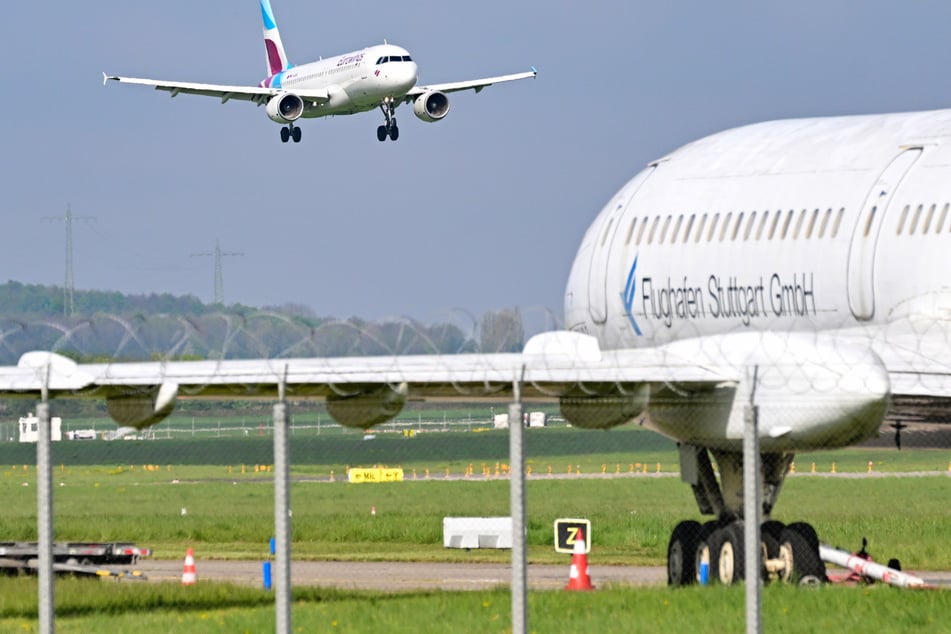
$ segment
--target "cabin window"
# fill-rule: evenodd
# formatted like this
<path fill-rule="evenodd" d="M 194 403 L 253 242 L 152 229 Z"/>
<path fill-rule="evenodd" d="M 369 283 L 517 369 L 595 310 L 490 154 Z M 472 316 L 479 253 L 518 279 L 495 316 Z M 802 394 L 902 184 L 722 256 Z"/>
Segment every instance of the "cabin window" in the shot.
<path fill-rule="evenodd" d="M 790 225 L 794 216 L 794 210 L 790 210 L 783 225 L 780 238 L 785 240 L 788 234 Z"/>
<path fill-rule="evenodd" d="M 625 245 L 629 245 L 631 240 L 634 233 L 637 222 L 637 218 L 635 216 L 632 220 L 629 226 L 628 232 L 627 232 L 625 240 Z"/>
<path fill-rule="evenodd" d="M 612 217 L 608 222 L 605 227 L 600 244 L 602 246 L 604 246 L 606 242 L 609 235 L 610 230 L 613 224 L 614 219 Z"/>
<path fill-rule="evenodd" d="M 819 208 L 815 209 L 807 227 L 805 238 L 809 239 L 811 238 L 817 221 L 820 214 Z"/>
<path fill-rule="evenodd" d="M 665 240 L 671 221 L 671 217 L 672 216 L 668 215 L 665 220 L 658 242 L 659 244 L 663 244 Z"/>
<path fill-rule="evenodd" d="M 782 216 L 782 211 L 778 210 L 774 213 L 774 218 L 769 231 L 768 238 L 769 240 L 773 240 L 780 220 Z"/>
<path fill-rule="evenodd" d="M 769 216 L 768 209 L 762 214 L 759 226 L 756 233 L 755 239 L 758 241 L 762 238 L 764 231 L 765 227 L 767 224 Z"/>
<path fill-rule="evenodd" d="M 935 231 L 936 233 L 940 233 L 944 227 L 944 223 L 947 217 L 949 210 L 950 205 L 946 203 L 943 207 L 936 226 Z"/>
<path fill-rule="evenodd" d="M 804 224 L 804 220 L 807 214 L 807 210 L 803 209 L 800 213 L 795 226 L 793 234 L 793 239 L 798 239 L 803 225 Z"/>
<path fill-rule="evenodd" d="M 928 234 L 936 209 L 936 205 L 932 204 L 930 207 L 922 228 L 922 234 Z"/>
<path fill-rule="evenodd" d="M 832 209 L 828 208 L 823 218 L 823 220 L 820 226 L 818 237 L 821 240 L 824 236 L 830 219 L 832 215 Z"/>
<path fill-rule="evenodd" d="M 864 232 L 864 237 L 868 237 L 870 235 L 872 226 L 877 212 L 877 206 L 873 205 L 868 214 L 868 217 L 865 225 Z"/>
<path fill-rule="evenodd" d="M 731 222 L 732 216 L 732 212 L 728 212 L 724 218 L 724 222 L 721 228 L 719 236 L 719 241 L 722 242 L 724 241 Z"/>
<path fill-rule="evenodd" d="M 844 217 L 845 210 L 843 206 L 838 212 L 832 231 L 832 236 L 834 239 L 837 235 L 842 221 Z"/>
<path fill-rule="evenodd" d="M 923 205 L 918 205 L 912 219 L 911 225 L 909 229 L 909 235 L 915 235 L 918 225 L 923 209 Z"/>
<path fill-rule="evenodd" d="M 648 238 L 647 244 L 652 244 L 655 234 L 660 222 L 660 215 L 656 216 L 652 224 L 650 232 Z"/>
<path fill-rule="evenodd" d="M 744 212 L 740 212 L 737 217 L 735 225 L 731 234 L 731 241 L 735 241 L 737 239 L 742 222 L 743 222 Z"/>
<path fill-rule="evenodd" d="M 691 214 L 686 228 L 685 229 L 683 239 L 683 243 L 687 243 L 689 239 L 692 229 L 696 219 L 696 214 Z"/>
<path fill-rule="evenodd" d="M 756 211 L 752 211 L 750 215 L 748 220 L 743 239 L 745 241 L 749 239 L 752 232 L 752 229 L 755 224 L 755 221 L 757 213 Z"/>
<path fill-rule="evenodd" d="M 709 231 L 707 237 L 707 241 L 711 242 L 715 233 L 716 228 L 718 224 L 719 218 L 719 213 L 715 213 L 712 218 L 712 220 Z"/>
<path fill-rule="evenodd" d="M 636 245 L 640 245 L 643 239 L 645 231 L 649 223 L 649 218 L 645 216 L 642 220 L 636 241 Z"/>
<path fill-rule="evenodd" d="M 677 222 L 672 233 L 670 242 L 673 244 L 677 241 L 677 236 L 679 235 L 679 231 L 683 223 L 683 215 L 681 214 L 678 218 Z"/>
<path fill-rule="evenodd" d="M 697 243 L 702 239 L 703 230 L 707 220 L 707 215 L 705 212 L 701 217 L 695 236 L 694 242 Z"/>

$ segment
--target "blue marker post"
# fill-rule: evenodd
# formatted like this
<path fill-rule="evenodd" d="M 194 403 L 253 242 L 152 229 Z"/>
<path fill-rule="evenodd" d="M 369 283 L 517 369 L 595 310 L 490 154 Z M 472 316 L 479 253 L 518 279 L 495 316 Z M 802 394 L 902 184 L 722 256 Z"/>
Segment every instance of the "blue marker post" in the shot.
<path fill-rule="evenodd" d="M 263 585 L 264 589 L 268 590 L 272 589 L 271 560 L 267 560 L 262 564 Z M 273 556 L 276 550 L 275 538 L 271 536 L 269 545 L 270 555 Z"/>

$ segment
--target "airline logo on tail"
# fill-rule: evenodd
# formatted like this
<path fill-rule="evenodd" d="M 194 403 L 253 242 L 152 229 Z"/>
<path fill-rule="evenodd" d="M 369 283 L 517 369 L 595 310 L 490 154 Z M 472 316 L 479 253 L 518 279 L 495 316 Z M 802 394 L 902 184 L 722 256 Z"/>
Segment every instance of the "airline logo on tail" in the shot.
<path fill-rule="evenodd" d="M 266 50 L 268 73 L 269 78 L 286 70 L 290 67 L 274 17 L 273 11 L 270 4 L 270 0 L 261 0 L 262 17 L 264 26 L 264 39 Z"/>
<path fill-rule="evenodd" d="M 636 335 L 642 336 L 642 332 L 633 316 L 633 309 L 636 293 L 636 270 L 638 259 L 636 255 L 629 273 L 622 299 L 627 317 Z"/>

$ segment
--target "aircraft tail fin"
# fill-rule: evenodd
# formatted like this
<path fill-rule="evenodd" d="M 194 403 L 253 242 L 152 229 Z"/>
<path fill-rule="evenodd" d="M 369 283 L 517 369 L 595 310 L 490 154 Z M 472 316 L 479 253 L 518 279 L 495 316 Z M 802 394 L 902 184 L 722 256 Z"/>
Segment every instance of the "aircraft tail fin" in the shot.
<path fill-rule="evenodd" d="M 261 0 L 261 4 L 262 16 L 264 25 L 263 30 L 267 61 L 268 73 L 268 77 L 272 76 L 290 67 L 284 48 L 271 6 L 270 0 Z"/>

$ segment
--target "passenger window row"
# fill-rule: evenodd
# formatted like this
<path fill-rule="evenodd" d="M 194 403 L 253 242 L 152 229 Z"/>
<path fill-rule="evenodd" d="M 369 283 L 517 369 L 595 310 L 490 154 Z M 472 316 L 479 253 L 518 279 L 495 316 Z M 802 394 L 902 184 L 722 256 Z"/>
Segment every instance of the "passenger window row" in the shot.
<path fill-rule="evenodd" d="M 655 216 L 634 217 L 631 221 L 625 239 L 626 246 L 634 240 L 635 244 L 669 244 L 693 242 L 735 241 L 786 240 L 836 238 L 846 209 L 841 208 L 835 213 L 831 207 L 824 211 L 817 209 L 788 210 L 737 212 L 702 214 Z"/>
<path fill-rule="evenodd" d="M 945 203 L 939 213 L 936 204 L 932 204 L 926 209 L 925 205 L 920 204 L 912 211 L 912 205 L 905 205 L 899 217 L 896 230 L 896 236 L 907 232 L 909 236 L 920 232 L 921 235 L 927 235 L 931 230 L 935 234 L 940 234 L 945 226 L 951 204 Z"/>

